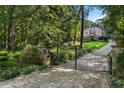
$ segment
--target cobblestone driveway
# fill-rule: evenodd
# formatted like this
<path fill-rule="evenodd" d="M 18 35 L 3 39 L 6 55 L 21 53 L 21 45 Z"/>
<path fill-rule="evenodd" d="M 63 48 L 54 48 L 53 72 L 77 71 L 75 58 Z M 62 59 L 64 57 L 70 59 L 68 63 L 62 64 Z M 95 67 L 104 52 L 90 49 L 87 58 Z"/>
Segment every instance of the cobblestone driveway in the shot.
<path fill-rule="evenodd" d="M 74 61 L 57 66 L 55 66 L 52 68 L 50 68 L 40 71 L 33 72 L 32 74 L 20 76 L 16 78 L 11 79 L 6 81 L 0 82 L 0 87 L 10 87 L 33 88 L 40 88 L 38 87 L 45 88 L 94 88 L 105 87 L 109 87 L 108 85 L 109 77 L 110 77 L 108 72 L 105 72 L 109 70 L 108 69 L 107 59 L 102 55 L 106 56 L 109 52 L 111 49 L 111 43 L 110 43 L 100 49 L 95 51 L 92 53 L 86 55 L 82 57 L 77 60 L 78 64 L 78 70 L 74 70 Z M 84 66 L 85 66 L 85 71 L 84 72 L 84 68 L 83 70 Z M 86 69 L 87 69 L 89 70 L 86 71 Z M 103 56 L 100 56 L 101 55 Z M 98 71 L 95 71 L 96 70 Z"/>

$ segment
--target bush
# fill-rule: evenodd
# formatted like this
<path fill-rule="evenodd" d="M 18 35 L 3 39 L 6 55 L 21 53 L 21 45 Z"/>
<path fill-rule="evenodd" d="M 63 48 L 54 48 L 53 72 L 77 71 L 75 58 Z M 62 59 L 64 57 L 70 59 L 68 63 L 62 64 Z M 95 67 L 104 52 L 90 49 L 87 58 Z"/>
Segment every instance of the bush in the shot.
<path fill-rule="evenodd" d="M 9 57 L 9 60 L 7 61 L 11 61 L 16 62 L 17 60 L 17 59 L 13 57 Z"/>
<path fill-rule="evenodd" d="M 58 64 L 57 61 L 58 56 L 56 52 L 50 52 L 51 58 L 51 64 L 54 65 Z"/>
<path fill-rule="evenodd" d="M 15 77 L 20 75 L 20 70 L 16 67 L 12 67 L 4 71 L 0 74 L 1 78 L 8 79 Z"/>
<path fill-rule="evenodd" d="M 84 49 L 82 48 L 83 49 L 78 48 L 77 51 L 77 57 L 82 56 L 84 53 Z"/>
<path fill-rule="evenodd" d="M 67 62 L 68 59 L 69 61 L 69 54 L 65 51 L 64 51 L 60 53 L 59 56 L 59 61 L 62 62 Z"/>
<path fill-rule="evenodd" d="M 98 40 L 101 40 L 108 41 L 108 37 L 106 36 L 102 36 L 98 38 L 100 39 Z"/>
<path fill-rule="evenodd" d="M 69 52 L 65 51 L 60 52 L 62 53 L 51 52 L 51 59 L 52 65 L 57 65 L 63 62 L 68 62 L 66 61 L 70 59 L 71 58 L 69 57 L 73 55 L 69 54 Z M 59 62 L 59 63 L 58 64 L 58 62 Z"/>
<path fill-rule="evenodd" d="M 8 51 L 0 51 L 0 56 L 7 56 L 8 55 Z"/>
<path fill-rule="evenodd" d="M 9 52 L 8 55 L 8 57 L 13 57 L 13 52 Z"/>
<path fill-rule="evenodd" d="M 118 54 L 117 59 L 117 68 L 120 70 L 124 70 L 124 50 L 122 53 Z"/>
<path fill-rule="evenodd" d="M 41 64 L 40 59 L 40 49 L 35 46 L 27 45 L 23 50 L 21 54 L 20 61 L 24 63 L 37 64 Z"/>
<path fill-rule="evenodd" d="M 113 88 L 123 88 L 124 86 L 124 80 L 123 79 L 113 78 L 110 83 L 110 87 Z"/>
<path fill-rule="evenodd" d="M 0 73 L 0 81 L 7 80 L 5 79 L 10 79 L 23 74 L 28 74 L 37 70 L 41 69 L 41 67 L 44 68 L 41 66 L 33 64 L 19 64 L 19 65 L 8 67 L 1 68 L 0 71 L 1 75 Z M 8 63 L 9 63 L 9 62 L 8 61 Z"/>
<path fill-rule="evenodd" d="M 71 50 L 67 49 L 69 50 L 64 50 L 60 53 L 52 52 L 50 53 L 51 57 L 52 66 L 53 65 L 57 65 L 61 63 L 62 62 L 67 62 L 67 60 L 70 60 L 74 58 L 75 56 L 75 54 L 74 49 L 69 49 Z M 92 52 L 92 49 L 82 48 L 83 49 L 78 48 L 77 51 L 77 57 L 82 56 L 84 54 L 88 52 Z"/>
<path fill-rule="evenodd" d="M 37 65 L 30 65 L 32 66 L 28 66 L 21 69 L 21 74 L 30 74 L 30 73 L 35 71 L 39 69 L 39 66 Z"/>
<path fill-rule="evenodd" d="M 13 57 L 17 59 L 21 56 L 21 52 L 15 52 L 13 55 Z"/>
<path fill-rule="evenodd" d="M 18 65 L 19 64 L 15 61 L 11 61 L 9 60 L 7 61 L 1 61 L 0 63 L 0 67 L 10 67 Z"/>
<path fill-rule="evenodd" d="M 92 52 L 92 49 L 88 48 L 87 49 L 86 51 L 89 53 Z"/>
<path fill-rule="evenodd" d="M 75 57 L 75 53 L 73 52 L 68 52 L 68 55 L 70 60 L 74 58 Z"/>
<path fill-rule="evenodd" d="M 8 60 L 8 56 L 0 56 L 0 61 L 7 61 Z"/>
<path fill-rule="evenodd" d="M 82 52 L 80 48 L 77 52 L 77 57 L 78 57 L 82 55 Z"/>

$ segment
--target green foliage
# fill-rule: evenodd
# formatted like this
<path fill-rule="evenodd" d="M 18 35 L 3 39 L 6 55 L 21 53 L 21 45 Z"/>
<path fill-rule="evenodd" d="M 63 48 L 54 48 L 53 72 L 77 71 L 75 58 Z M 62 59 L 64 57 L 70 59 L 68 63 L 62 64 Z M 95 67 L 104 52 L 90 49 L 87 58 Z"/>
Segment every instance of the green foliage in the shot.
<path fill-rule="evenodd" d="M 40 59 L 40 49 L 35 46 L 27 45 L 22 51 L 20 59 L 20 62 L 34 64 L 41 64 Z"/>
<path fill-rule="evenodd" d="M 118 39 L 113 37 L 114 36 L 120 37 L 120 35 L 123 35 L 123 39 L 124 37 L 123 33 L 124 35 L 124 14 L 123 16 L 124 12 L 124 6 L 121 6 L 119 5 L 115 7 L 116 6 L 110 6 L 112 5 L 108 6 L 100 6 L 104 13 L 106 13 L 106 17 L 104 17 L 102 21 L 104 26 L 106 29 L 106 33 L 112 38 L 116 40 L 117 39 L 118 41 Z"/>
<path fill-rule="evenodd" d="M 21 56 L 21 52 L 15 52 L 14 54 L 13 52 L 13 57 L 17 59 Z"/>
<path fill-rule="evenodd" d="M 8 56 L 0 56 L 0 61 L 7 61 L 8 60 Z"/>
<path fill-rule="evenodd" d="M 0 56 L 7 56 L 8 55 L 8 51 L 0 51 Z"/>
<path fill-rule="evenodd" d="M 21 69 L 21 74 L 30 74 L 30 73 L 35 71 L 39 69 L 40 67 L 37 65 L 30 65 L 32 66 L 27 66 Z"/>
<path fill-rule="evenodd" d="M 1 61 L 0 63 L 0 67 L 8 67 L 17 66 L 19 64 L 17 62 L 12 60 L 7 60 L 9 61 Z"/>
<path fill-rule="evenodd" d="M 10 66 L 4 66 L 4 67 L 2 66 L 6 64 L 1 65 L 0 63 L 0 74 L 1 72 L 0 77 L 0 81 L 7 80 L 5 79 L 10 79 L 20 75 L 28 74 L 37 70 L 40 70 L 46 66 L 41 66 L 33 64 L 21 64 L 11 66 L 13 65 L 9 64 L 8 65 Z"/>
<path fill-rule="evenodd" d="M 75 51 L 73 46 L 69 48 L 65 48 L 61 51 L 63 52 L 58 53 L 57 54 L 55 50 L 53 50 L 55 51 L 51 50 L 51 58 L 52 64 L 58 64 L 62 62 L 67 62 L 67 60 L 69 60 L 74 59 L 75 55 Z M 93 49 L 97 49 L 107 44 L 107 42 L 99 41 L 94 41 L 96 42 L 90 41 L 88 42 L 84 42 L 84 45 L 85 47 L 81 49 L 81 48 L 78 47 L 79 43 L 80 42 L 76 42 L 77 44 L 77 57 L 83 56 L 85 54 L 93 51 Z"/>
<path fill-rule="evenodd" d="M 110 83 L 110 87 L 113 88 L 124 88 L 124 80 L 117 78 L 113 78 Z"/>
<path fill-rule="evenodd" d="M 119 53 L 117 57 L 117 66 L 118 70 L 123 70 L 124 72 L 124 51 L 121 52 L 123 53 Z"/>
<path fill-rule="evenodd" d="M 3 71 L 0 75 L 0 78 L 9 79 L 17 76 L 20 75 L 20 70 L 19 69 L 15 67 L 10 67 L 12 68 L 8 68 L 8 69 Z"/>
<path fill-rule="evenodd" d="M 74 50 L 69 51 L 67 53 L 70 61 L 71 60 L 73 59 L 75 55 Z"/>
<path fill-rule="evenodd" d="M 69 61 L 69 56 L 67 52 L 65 51 L 64 51 L 60 53 L 59 56 L 59 62 L 67 62 L 68 59 Z"/>
<path fill-rule="evenodd" d="M 70 55 L 73 56 L 70 54 L 69 56 L 69 52 L 65 51 L 59 53 L 53 52 L 51 52 L 51 61 L 53 65 L 56 64 L 60 64 L 61 63 L 66 62 L 68 62 L 66 61 L 70 59 Z M 58 62 L 59 62 L 59 63 L 58 63 Z"/>
<path fill-rule="evenodd" d="M 92 52 L 92 48 L 88 49 L 90 48 L 81 48 L 83 49 L 78 48 L 77 51 L 77 57 L 83 56 L 83 55 L 87 53 Z"/>
<path fill-rule="evenodd" d="M 50 52 L 51 59 L 51 63 L 52 65 L 57 64 L 57 58 L 58 56 L 56 52 Z"/>

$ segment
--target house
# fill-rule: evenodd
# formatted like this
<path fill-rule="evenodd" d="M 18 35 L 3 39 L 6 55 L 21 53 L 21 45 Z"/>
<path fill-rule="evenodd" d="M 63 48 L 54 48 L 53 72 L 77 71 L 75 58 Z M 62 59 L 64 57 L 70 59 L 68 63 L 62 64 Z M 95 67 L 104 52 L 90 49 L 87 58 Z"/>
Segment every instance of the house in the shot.
<path fill-rule="evenodd" d="M 96 37 L 97 38 L 103 35 L 103 31 L 99 28 L 97 27 L 93 27 L 91 28 L 86 28 L 84 31 L 84 40 L 88 40 L 92 38 L 92 37 Z"/>

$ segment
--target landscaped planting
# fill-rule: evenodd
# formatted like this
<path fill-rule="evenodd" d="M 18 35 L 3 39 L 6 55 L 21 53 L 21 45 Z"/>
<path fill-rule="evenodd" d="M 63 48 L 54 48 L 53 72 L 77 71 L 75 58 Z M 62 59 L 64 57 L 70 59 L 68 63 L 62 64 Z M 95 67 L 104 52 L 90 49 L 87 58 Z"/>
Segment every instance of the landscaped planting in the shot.
<path fill-rule="evenodd" d="M 1 52 L 0 50 L 0 74 L 1 72 L 0 77 L 0 81 L 1 81 L 13 78 L 20 75 L 27 74 L 28 74 L 34 71 L 39 70 L 40 70 L 46 67 L 45 65 L 29 64 L 31 63 L 33 63 L 29 61 L 31 60 L 33 61 L 33 57 L 27 59 L 26 56 L 29 56 L 27 55 L 29 54 L 25 55 L 25 58 L 23 60 L 24 62 L 22 62 L 20 61 L 21 55 L 24 56 L 21 52 L 17 51 L 18 52 L 14 52 L 6 51 L 2 50 Z M 28 62 L 25 62 L 24 60 L 28 60 Z"/>
<path fill-rule="evenodd" d="M 28 74 L 37 70 L 43 69 L 44 67 L 45 66 L 41 66 L 33 64 L 20 64 L 16 65 L 8 64 L 7 65 L 5 68 L 4 66 L 0 64 L 0 74 L 1 72 L 0 77 L 0 81 L 7 80 L 5 79 L 10 79 L 20 75 Z"/>
<path fill-rule="evenodd" d="M 112 73 L 116 75 L 112 78 L 112 79 L 110 83 L 111 85 L 111 87 L 121 88 L 124 87 L 124 51 L 121 52 L 121 54 L 120 52 L 116 58 L 117 59 L 116 66 L 116 73 Z"/>
<path fill-rule="evenodd" d="M 52 64 L 59 64 L 65 62 L 67 62 L 67 60 L 71 60 L 75 58 L 75 51 L 74 47 L 69 47 L 71 48 L 65 48 L 61 51 L 63 52 L 57 53 L 56 52 L 56 51 L 54 47 L 51 51 L 51 58 Z M 84 54 L 92 52 L 94 49 L 98 49 L 107 44 L 107 42 L 103 41 L 87 41 L 89 42 L 84 42 L 84 48 L 80 49 L 82 48 L 79 48 L 79 42 L 76 42 L 77 48 L 77 57 L 83 56 Z"/>
<path fill-rule="evenodd" d="M 46 66 L 42 64 L 38 65 L 40 62 L 40 49 L 38 47 L 30 46 L 32 45 L 27 45 L 22 51 L 18 51 L 14 52 L 4 50 L 0 51 L 0 81 L 12 78 L 20 75 L 27 74 L 31 73 L 31 72 L 45 68 Z M 61 52 L 57 53 L 56 54 L 56 50 L 54 47 L 51 51 L 51 57 L 52 65 L 59 65 L 57 64 L 68 62 L 66 61 L 71 60 L 75 58 L 75 50 L 73 46 L 67 47 L 69 46 L 67 46 L 63 48 Z M 93 49 L 97 49 L 105 45 L 106 44 L 108 43 L 106 42 L 101 41 L 97 41 L 93 42 L 91 41 L 89 42 L 84 42 L 84 48 L 82 48 L 82 49 L 78 47 L 80 45 L 78 45 L 79 43 L 77 42 L 77 57 L 81 56 L 85 54 L 93 51 Z"/>

